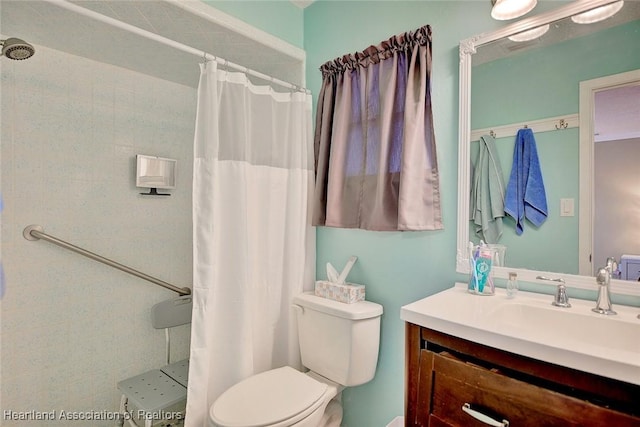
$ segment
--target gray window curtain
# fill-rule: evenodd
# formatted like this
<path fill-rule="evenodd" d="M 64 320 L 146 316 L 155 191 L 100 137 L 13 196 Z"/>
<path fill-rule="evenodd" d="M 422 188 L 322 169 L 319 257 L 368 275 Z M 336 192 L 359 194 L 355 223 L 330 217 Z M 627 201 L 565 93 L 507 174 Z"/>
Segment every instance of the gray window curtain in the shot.
<path fill-rule="evenodd" d="M 424 26 L 414 31 L 394 36 L 376 46 L 372 46 L 362 52 L 343 56 L 321 66 L 323 81 L 317 107 L 315 137 L 315 158 L 316 182 L 313 225 L 385 231 L 398 230 L 435 230 L 442 229 L 438 167 L 431 106 L 430 83 L 432 60 L 432 38 L 430 26 Z"/>

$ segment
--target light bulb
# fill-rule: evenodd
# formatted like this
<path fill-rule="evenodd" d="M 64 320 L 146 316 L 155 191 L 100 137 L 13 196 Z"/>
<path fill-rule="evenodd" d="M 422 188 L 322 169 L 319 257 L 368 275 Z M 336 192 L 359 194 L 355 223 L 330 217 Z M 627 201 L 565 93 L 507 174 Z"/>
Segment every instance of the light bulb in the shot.
<path fill-rule="evenodd" d="M 550 26 L 549 24 L 547 24 L 540 26 L 508 37 L 510 41 L 518 42 L 522 42 L 532 40 L 540 37 L 544 34 L 549 30 Z"/>
<path fill-rule="evenodd" d="M 519 17 L 531 11 L 537 5 L 537 0 L 495 0 L 495 2 L 491 12 L 492 17 L 497 20 L 507 20 Z"/>
<path fill-rule="evenodd" d="M 571 17 L 572 21 L 579 24 L 588 24 L 598 22 L 607 19 L 615 14 L 623 7 L 624 1 L 620 0 L 620 1 L 603 6 L 575 15 Z"/>

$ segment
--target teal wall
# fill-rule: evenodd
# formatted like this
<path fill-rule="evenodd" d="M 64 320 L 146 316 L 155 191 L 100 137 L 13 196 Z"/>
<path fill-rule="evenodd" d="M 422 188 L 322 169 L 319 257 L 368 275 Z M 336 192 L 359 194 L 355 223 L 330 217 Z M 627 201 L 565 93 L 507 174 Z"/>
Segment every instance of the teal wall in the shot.
<path fill-rule="evenodd" d="M 284 40 L 295 46 L 303 48 L 303 10 L 289 1 L 279 0 L 280 1 L 266 0 L 201 0 L 205 3 L 217 9 L 235 17 L 249 24 Z"/>
<path fill-rule="evenodd" d="M 540 49 L 526 51 L 510 57 L 474 67 L 472 73 L 472 129 L 488 128 L 499 125 L 517 123 L 579 112 L 579 83 L 583 81 L 640 68 L 640 56 L 637 49 L 640 44 L 640 20 L 624 25 Z M 507 265 L 524 268 L 578 274 L 579 188 L 579 129 L 572 129 L 535 134 L 547 196 L 549 217 L 539 230 L 526 221 L 524 233 L 520 236 L 515 235 L 515 222 L 509 216 L 504 219 L 504 233 L 500 243 L 507 246 Z M 514 138 L 497 138 L 496 145 L 506 184 L 511 170 Z M 576 201 L 574 217 L 560 217 L 560 198 L 572 198 Z M 475 142 L 472 146 L 472 161 L 476 159 L 478 146 Z"/>
<path fill-rule="evenodd" d="M 640 41 L 640 21 L 633 22 L 601 31 L 597 33 L 545 47 L 528 51 L 503 59 L 473 67 L 472 76 L 472 129 L 481 128 L 529 120 L 533 120 L 578 112 L 579 104 L 579 82 L 600 77 L 637 69 L 640 65 L 640 56 L 638 48 Z M 528 84 L 522 84 L 523 78 Z"/>
<path fill-rule="evenodd" d="M 367 299 L 384 305 L 379 363 L 376 377 L 369 384 L 344 390 L 344 427 L 383 427 L 395 417 L 403 414 L 404 384 L 404 324 L 399 317 L 401 306 L 449 287 L 464 277 L 455 273 L 457 203 L 458 87 L 459 41 L 478 33 L 494 30 L 499 24 L 489 18 L 490 2 L 438 1 L 320 1 L 307 8 L 304 15 L 305 49 L 307 53 L 307 86 L 317 95 L 321 85 L 320 64 L 344 54 L 362 50 L 392 36 L 430 23 L 433 31 L 433 76 L 432 85 L 433 109 L 439 162 L 444 230 L 433 232 L 379 232 L 326 228 L 317 228 L 317 277 L 324 278 L 327 261 L 340 269 L 351 254 L 359 257 L 348 280 L 366 285 Z"/>

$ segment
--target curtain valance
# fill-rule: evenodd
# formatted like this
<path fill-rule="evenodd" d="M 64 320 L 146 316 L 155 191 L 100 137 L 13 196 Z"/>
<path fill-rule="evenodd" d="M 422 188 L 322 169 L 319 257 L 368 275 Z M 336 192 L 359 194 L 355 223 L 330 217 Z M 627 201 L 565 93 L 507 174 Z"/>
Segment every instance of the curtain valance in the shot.
<path fill-rule="evenodd" d="M 366 67 L 372 63 L 378 63 L 382 60 L 391 58 L 396 52 L 401 51 L 406 52 L 415 48 L 415 46 L 428 46 L 431 42 L 431 27 L 427 25 L 414 31 L 394 36 L 376 46 L 371 46 L 363 51 L 345 55 L 325 63 L 320 68 L 324 78 L 337 73 L 342 73 L 346 70 L 358 67 Z"/>

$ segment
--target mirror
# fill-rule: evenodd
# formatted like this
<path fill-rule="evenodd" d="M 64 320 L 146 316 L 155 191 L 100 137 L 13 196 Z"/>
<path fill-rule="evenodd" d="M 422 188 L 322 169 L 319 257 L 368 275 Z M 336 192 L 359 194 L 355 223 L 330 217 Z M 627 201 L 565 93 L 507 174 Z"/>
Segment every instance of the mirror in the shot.
<path fill-rule="evenodd" d="M 570 17 L 610 3 L 614 0 L 585 0 L 571 3 L 549 12 L 511 24 L 499 30 L 472 37 L 460 42 L 460 104 L 458 181 L 459 185 L 458 212 L 457 272 L 469 272 L 467 246 L 469 241 L 479 242 L 469 216 L 472 167 L 478 147 L 479 136 L 493 132 L 506 186 L 511 170 L 515 132 L 526 125 L 534 131 L 546 193 L 548 218 L 539 228 L 525 220 L 523 235 L 516 235 L 514 219 L 505 216 L 503 234 L 498 243 L 507 246 L 505 267 L 496 268 L 496 277 L 505 278 L 509 272 L 517 272 L 521 280 L 542 283 L 538 276 L 563 279 L 568 286 L 593 290 L 595 283 L 591 272 L 597 261 L 590 263 L 594 234 L 591 223 L 594 217 L 593 202 L 593 124 L 591 120 L 594 94 L 601 89 L 588 84 L 604 76 L 616 75 L 640 68 L 640 56 L 637 49 L 640 38 L 640 3 L 624 1 L 623 9 L 613 17 L 599 23 L 578 25 Z M 518 43 L 511 41 L 509 37 L 548 24 L 550 28 L 546 34 L 530 41 Z M 611 290 L 617 293 L 640 295 L 640 284 L 614 279 Z M 630 253 L 639 253 L 638 248 L 629 248 Z M 590 233 L 582 232 L 588 226 Z"/>

